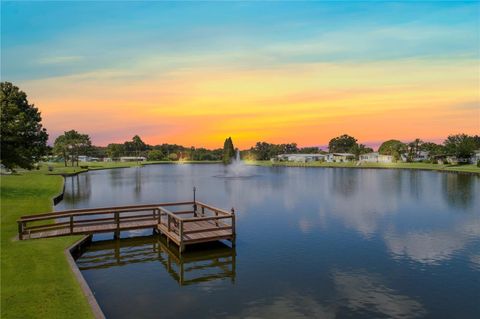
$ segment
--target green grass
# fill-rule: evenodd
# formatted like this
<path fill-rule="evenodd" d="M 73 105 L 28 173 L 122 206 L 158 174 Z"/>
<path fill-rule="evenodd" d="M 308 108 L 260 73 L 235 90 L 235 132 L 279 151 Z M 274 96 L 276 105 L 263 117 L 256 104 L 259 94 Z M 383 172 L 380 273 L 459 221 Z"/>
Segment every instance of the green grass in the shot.
<path fill-rule="evenodd" d="M 144 162 L 92 162 L 84 163 L 80 162 L 78 167 L 76 166 L 73 167 L 69 166 L 65 167 L 63 163 L 56 162 L 54 163 L 41 163 L 40 166 L 41 170 L 47 171 L 47 167 L 49 166 L 53 167 L 53 171 L 46 173 L 57 175 L 66 174 L 70 174 L 88 171 L 89 170 L 99 170 L 104 169 L 123 168 L 148 165 L 159 164 L 210 164 L 223 163 L 220 161 L 148 161 Z M 81 168 L 86 167 L 88 168 Z"/>
<path fill-rule="evenodd" d="M 246 164 L 261 166 L 275 166 L 298 167 L 335 167 L 358 168 L 369 168 L 392 169 L 409 169 L 432 170 L 440 171 L 463 172 L 480 174 L 480 168 L 473 164 L 463 165 L 446 165 L 426 163 L 364 163 L 358 166 L 356 162 L 335 163 L 319 162 L 300 163 L 298 162 L 276 162 L 274 163 L 270 161 L 251 161 Z"/>
<path fill-rule="evenodd" d="M 52 176 L 46 175 L 46 167 L 37 171 L 23 172 L 15 175 L 1 176 L 1 271 L 1 318 L 93 318 L 89 305 L 78 284 L 65 257 L 64 250 L 80 238 L 79 236 L 19 241 L 15 239 L 17 232 L 17 225 L 16 221 L 20 216 L 37 213 L 49 212 L 52 208 L 52 202 L 51 198 L 60 192 L 63 184 L 63 178 L 59 176 Z"/>

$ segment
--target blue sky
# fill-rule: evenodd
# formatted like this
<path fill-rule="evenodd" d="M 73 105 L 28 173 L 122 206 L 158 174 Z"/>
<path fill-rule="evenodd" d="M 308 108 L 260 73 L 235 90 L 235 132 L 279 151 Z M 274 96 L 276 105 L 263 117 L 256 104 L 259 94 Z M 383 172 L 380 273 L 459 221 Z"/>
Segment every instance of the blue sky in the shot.
<path fill-rule="evenodd" d="M 414 57 L 459 56 L 478 58 L 479 47 L 478 2 L 421 2 L 417 3 L 377 2 L 196 2 L 2 2 L 2 75 L 13 80 L 43 77 L 80 72 L 117 64 L 128 64 L 130 59 L 139 59 L 154 54 L 206 54 L 212 52 L 255 52 L 265 50 L 270 59 L 259 59 L 257 63 L 312 62 L 317 61 L 390 59 Z"/>

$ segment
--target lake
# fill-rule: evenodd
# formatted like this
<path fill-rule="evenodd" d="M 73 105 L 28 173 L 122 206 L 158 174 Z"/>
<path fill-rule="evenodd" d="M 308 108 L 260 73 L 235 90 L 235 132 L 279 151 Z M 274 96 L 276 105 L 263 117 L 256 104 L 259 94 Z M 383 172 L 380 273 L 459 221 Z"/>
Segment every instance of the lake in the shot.
<path fill-rule="evenodd" d="M 228 210 L 234 206 L 237 216 L 237 246 L 233 250 L 223 244 L 192 246 L 180 257 L 172 245 L 168 246 L 163 238 L 148 231 L 122 232 L 122 240 L 113 240 L 113 234 L 95 235 L 92 243 L 77 260 L 77 264 L 96 297 L 107 318 L 335 318 L 475 318 L 480 311 L 480 176 L 426 171 L 332 168 L 248 167 L 242 170 L 245 178 L 224 178 L 226 168 L 221 164 L 199 165 L 154 165 L 132 168 L 94 171 L 66 178 L 64 200 L 56 206 L 55 210 L 191 200 L 193 186 L 197 187 L 197 199 Z"/>

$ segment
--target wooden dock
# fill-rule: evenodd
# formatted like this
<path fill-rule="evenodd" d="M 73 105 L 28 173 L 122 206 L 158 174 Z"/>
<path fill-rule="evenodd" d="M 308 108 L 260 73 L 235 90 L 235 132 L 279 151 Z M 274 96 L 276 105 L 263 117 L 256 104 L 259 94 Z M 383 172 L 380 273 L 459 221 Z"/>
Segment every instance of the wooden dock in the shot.
<path fill-rule="evenodd" d="M 166 236 L 167 242 L 171 241 L 178 245 L 180 252 L 183 252 L 186 246 L 192 244 L 222 240 L 228 240 L 235 246 L 235 216 L 233 208 L 230 212 L 196 201 L 190 202 L 178 202 L 143 205 L 70 210 L 43 214 L 23 216 L 18 221 L 18 232 L 20 240 L 71 235 L 106 233 L 112 232 L 118 239 L 121 231 L 150 228 Z"/>

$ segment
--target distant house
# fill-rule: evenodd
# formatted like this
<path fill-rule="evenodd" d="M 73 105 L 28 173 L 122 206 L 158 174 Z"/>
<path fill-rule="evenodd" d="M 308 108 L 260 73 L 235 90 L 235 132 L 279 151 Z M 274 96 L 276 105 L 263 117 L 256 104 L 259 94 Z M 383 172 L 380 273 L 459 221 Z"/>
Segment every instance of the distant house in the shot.
<path fill-rule="evenodd" d="M 475 164 L 480 161 L 480 150 L 475 150 L 473 154 L 470 159 L 470 162 L 473 164 Z"/>
<path fill-rule="evenodd" d="M 377 152 L 373 152 L 369 153 L 360 155 L 359 160 L 363 162 L 368 162 L 387 163 L 391 163 L 393 160 L 393 156 L 389 155 L 384 155 L 380 154 Z"/>
<path fill-rule="evenodd" d="M 97 162 L 101 159 L 94 157 L 92 157 L 84 155 L 79 155 L 78 157 L 78 161 L 83 162 Z"/>
<path fill-rule="evenodd" d="M 444 154 L 440 154 L 432 156 L 432 159 L 433 163 L 441 164 L 445 164 L 450 162 L 448 161 L 451 160 L 453 156 L 451 156 Z"/>
<path fill-rule="evenodd" d="M 326 161 L 329 162 L 346 162 L 355 160 L 355 155 L 350 153 L 328 153 L 326 156 Z"/>
<path fill-rule="evenodd" d="M 142 161 L 146 161 L 146 157 L 138 156 L 140 157 L 130 156 L 126 156 L 124 157 L 120 157 L 120 161 L 123 162 L 127 162 Z"/>
<path fill-rule="evenodd" d="M 277 156 L 276 156 L 275 160 L 282 161 L 302 162 L 306 163 L 304 162 L 322 161 L 326 159 L 326 155 L 322 154 L 282 154 Z"/>
<path fill-rule="evenodd" d="M 429 152 L 427 151 L 420 151 L 414 156 L 413 161 L 416 162 L 424 161 L 429 159 Z"/>
<path fill-rule="evenodd" d="M 362 154 L 359 156 L 359 160 L 363 162 L 378 162 L 378 158 L 379 154 L 378 152 L 372 152 L 370 153 Z"/>

